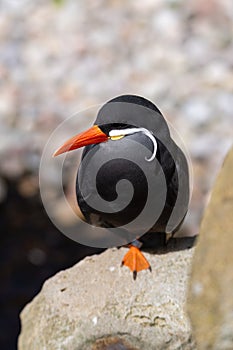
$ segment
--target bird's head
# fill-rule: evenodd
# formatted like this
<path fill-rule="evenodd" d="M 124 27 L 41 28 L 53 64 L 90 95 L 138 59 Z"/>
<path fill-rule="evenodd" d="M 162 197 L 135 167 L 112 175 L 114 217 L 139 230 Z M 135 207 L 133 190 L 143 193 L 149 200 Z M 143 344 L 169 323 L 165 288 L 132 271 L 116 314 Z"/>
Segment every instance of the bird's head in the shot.
<path fill-rule="evenodd" d="M 80 148 L 88 145 L 97 144 L 111 140 L 113 141 L 117 141 L 123 138 L 136 133 L 141 133 L 147 136 L 152 141 L 153 145 L 153 153 L 151 157 L 146 160 L 150 161 L 154 159 L 156 154 L 157 148 L 157 143 L 155 138 L 151 132 L 145 128 L 137 127 L 131 125 L 116 123 L 111 124 L 97 125 L 96 124 L 87 130 L 78 134 L 74 136 L 68 140 L 59 148 L 55 152 L 53 156 L 57 156 L 66 152 Z"/>
<path fill-rule="evenodd" d="M 114 98 L 103 105 L 98 113 L 95 124 L 89 129 L 71 138 L 62 145 L 54 154 L 54 156 L 89 145 L 110 141 L 117 141 L 130 135 L 137 133 L 141 133 L 147 136 L 153 143 L 152 155 L 148 160 L 152 160 L 155 158 L 157 149 L 157 142 L 151 130 L 156 130 L 157 134 L 160 130 L 169 136 L 169 132 L 165 121 L 161 113 L 153 103 L 139 96 L 131 95 L 124 95 Z"/>

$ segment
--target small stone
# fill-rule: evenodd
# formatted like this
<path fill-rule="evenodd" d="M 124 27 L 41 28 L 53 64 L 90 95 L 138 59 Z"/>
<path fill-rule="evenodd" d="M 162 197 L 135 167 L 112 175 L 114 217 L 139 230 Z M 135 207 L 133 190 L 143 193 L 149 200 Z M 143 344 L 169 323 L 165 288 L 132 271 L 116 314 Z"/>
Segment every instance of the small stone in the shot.
<path fill-rule="evenodd" d="M 19 183 L 18 188 L 19 193 L 24 197 L 31 197 L 37 194 L 38 192 L 38 186 L 39 186 L 37 177 L 35 176 L 24 176 Z"/>
<path fill-rule="evenodd" d="M 92 321 L 94 325 L 96 325 L 98 320 L 98 318 L 96 316 L 92 318 Z"/>
<path fill-rule="evenodd" d="M 28 254 L 28 260 L 34 265 L 35 265 L 39 266 L 44 264 L 46 260 L 47 257 L 45 252 L 41 249 L 37 248 L 34 248 L 30 250 Z"/>
<path fill-rule="evenodd" d="M 192 98 L 188 99 L 186 103 L 184 103 L 182 112 L 186 119 L 188 119 L 191 124 L 195 126 L 197 126 L 205 124 L 210 120 L 211 116 L 211 111 L 210 107 L 207 103 L 203 98 L 197 97 L 192 96 Z"/>

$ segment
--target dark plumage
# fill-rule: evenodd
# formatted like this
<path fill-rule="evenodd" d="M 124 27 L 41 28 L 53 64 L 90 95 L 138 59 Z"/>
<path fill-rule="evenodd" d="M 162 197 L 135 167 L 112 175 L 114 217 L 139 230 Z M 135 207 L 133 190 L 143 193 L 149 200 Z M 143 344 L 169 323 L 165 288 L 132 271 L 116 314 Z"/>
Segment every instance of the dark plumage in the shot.
<path fill-rule="evenodd" d="M 103 143 L 95 138 L 95 142 L 78 143 L 74 148 L 86 145 L 83 152 L 81 164 L 79 168 L 76 186 L 77 200 L 83 214 L 89 224 L 110 228 L 126 225 L 139 216 L 143 210 L 148 199 L 148 190 L 152 191 L 155 199 L 155 212 L 158 208 L 156 203 L 163 201 L 159 216 L 153 222 L 150 227 L 147 226 L 153 214 L 153 208 L 150 208 L 150 213 L 147 220 L 142 220 L 134 230 L 135 240 L 132 244 L 134 252 L 139 243 L 136 238 L 145 244 L 152 239 L 157 233 L 174 233 L 182 223 L 187 212 L 189 199 L 189 178 L 187 161 L 182 151 L 172 139 L 166 122 L 158 108 L 151 102 L 139 96 L 124 95 L 115 98 L 104 104 L 98 113 L 95 123 L 98 127 L 98 137 L 103 137 Z M 134 191 L 131 201 L 120 211 L 114 209 L 114 202 L 117 198 L 116 186 L 121 179 L 127 179 L 133 186 Z M 89 174 L 85 162 L 86 156 L 91 155 L 92 168 L 99 167 L 99 159 L 96 154 L 101 155 L 102 159 L 107 161 L 101 166 L 96 178 L 96 187 L 92 184 L 90 171 Z M 109 207 L 113 212 L 107 212 L 97 208 L 92 208 L 89 202 L 90 198 L 98 203 L 98 195 L 109 203 Z M 153 154 L 155 146 L 157 147 L 155 158 L 149 161 L 145 159 L 145 147 L 148 151 L 148 158 Z M 126 265 L 136 272 L 146 267 L 131 266 L 131 263 L 122 260 Z M 67 147 L 73 143 L 74 137 L 65 144 L 57 154 L 67 151 Z M 111 137 L 111 133 L 119 131 L 119 138 Z M 162 182 L 162 177 L 166 187 L 166 193 L 164 198 Z M 148 176 L 152 179 L 153 185 L 148 185 Z M 143 146 L 135 151 L 137 143 Z M 77 143 L 81 136 L 77 135 Z M 129 134 L 121 136 L 124 132 Z M 137 161 L 143 166 L 138 166 Z M 142 132 L 137 128 L 143 128 Z"/>

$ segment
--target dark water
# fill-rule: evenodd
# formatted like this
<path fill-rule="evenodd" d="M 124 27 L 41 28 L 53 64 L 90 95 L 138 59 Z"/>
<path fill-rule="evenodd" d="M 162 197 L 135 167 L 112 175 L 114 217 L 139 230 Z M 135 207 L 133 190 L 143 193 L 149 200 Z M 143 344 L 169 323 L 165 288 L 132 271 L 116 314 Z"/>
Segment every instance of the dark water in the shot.
<path fill-rule="evenodd" d="M 0 317 L 0 350 L 9 350 L 17 348 L 17 338 L 20 331 L 20 326 L 19 313 L 23 308 L 40 290 L 44 281 L 51 276 L 60 270 L 68 268 L 86 256 L 102 251 L 101 250 L 80 245 L 70 240 L 60 233 L 53 225 L 48 218 L 44 210 L 38 193 L 31 198 L 25 198 L 20 195 L 17 189 L 18 185 L 18 181 L 7 181 L 8 189 L 8 194 L 5 200 L 0 206 L 0 225 L 1 229 L 0 260 L 1 264 L 0 275 L 1 284 L 0 293 L 0 308 L 1 312 Z"/>

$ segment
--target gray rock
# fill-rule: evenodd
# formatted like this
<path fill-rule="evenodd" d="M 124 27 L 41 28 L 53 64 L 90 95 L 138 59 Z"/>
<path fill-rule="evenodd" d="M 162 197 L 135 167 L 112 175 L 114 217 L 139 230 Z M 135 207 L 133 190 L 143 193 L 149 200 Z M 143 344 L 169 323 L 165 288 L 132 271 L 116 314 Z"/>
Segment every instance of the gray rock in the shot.
<path fill-rule="evenodd" d="M 31 349 L 40 350 L 67 349 L 71 350 L 118 349 L 144 349 L 148 350 L 171 349 L 194 349 L 194 344 L 191 338 L 190 326 L 184 308 L 187 281 L 193 249 L 187 249 L 154 255 L 145 254 L 152 266 L 153 272 L 143 271 L 139 273 L 136 281 L 133 280 L 131 273 L 127 268 L 119 266 L 126 248 L 108 250 L 100 255 L 88 257 L 71 268 L 57 274 L 45 283 L 40 293 L 25 308 L 21 314 L 22 330 L 18 342 L 19 350 Z M 113 344 L 111 348 L 106 345 Z"/>
<path fill-rule="evenodd" d="M 197 343 L 199 349 L 229 350 L 233 349 L 233 294 L 232 290 L 233 286 L 233 241 L 232 237 L 233 219 L 233 184 L 232 180 L 233 166 L 233 147 L 224 162 L 223 167 L 216 181 L 211 198 L 202 222 L 199 239 L 194 257 L 194 261 L 192 269 L 192 276 L 190 286 L 188 307 Z"/>

